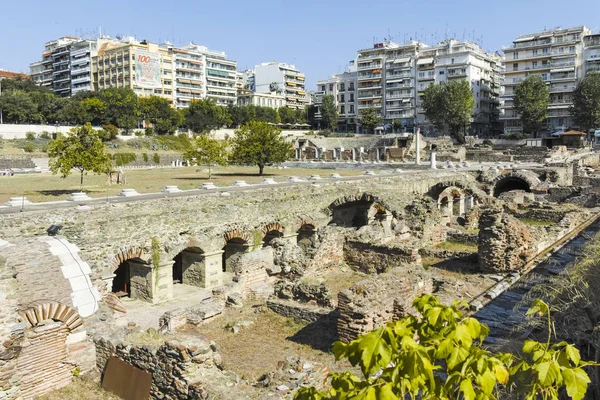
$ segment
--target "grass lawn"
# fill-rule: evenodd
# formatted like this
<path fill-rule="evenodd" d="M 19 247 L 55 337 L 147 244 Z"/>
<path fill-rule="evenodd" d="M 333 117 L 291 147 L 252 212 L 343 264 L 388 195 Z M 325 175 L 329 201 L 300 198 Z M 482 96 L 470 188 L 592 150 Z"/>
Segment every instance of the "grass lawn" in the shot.
<path fill-rule="evenodd" d="M 151 169 L 141 170 L 125 170 L 125 178 L 127 183 L 123 185 L 108 185 L 106 175 L 87 174 L 84 178 L 83 190 L 91 197 L 115 196 L 124 188 L 134 188 L 140 193 L 160 192 L 167 185 L 174 185 L 182 189 L 194 189 L 209 181 L 206 167 L 195 167 Z M 74 173 L 63 180 L 59 175 L 45 174 L 31 174 L 17 175 L 10 177 L 0 177 L 0 204 L 5 203 L 11 197 L 26 195 L 31 202 L 38 202 L 64 200 L 72 193 L 80 190 L 80 177 L 78 173 Z M 218 186 L 229 186 L 237 180 L 244 180 L 248 183 L 259 183 L 266 177 L 273 178 L 277 181 L 284 181 L 290 176 L 307 176 L 316 174 L 326 177 L 334 170 L 316 169 L 280 169 L 266 167 L 264 175 L 258 176 L 258 167 L 246 167 L 231 166 L 213 168 L 211 182 Z M 365 172 L 357 171 L 337 170 L 336 172 L 343 176 L 356 176 Z"/>
<path fill-rule="evenodd" d="M 435 248 L 444 250 L 460 252 L 477 252 L 478 249 L 477 244 L 471 243 L 466 243 L 448 240 L 449 241 L 442 242 L 436 245 Z"/>
<path fill-rule="evenodd" d="M 92 377 L 88 376 L 84 376 L 80 378 L 73 378 L 73 382 L 69 385 L 49 393 L 40 397 L 40 400 L 64 400 L 68 399 L 87 400 L 116 400 L 120 399 L 119 397 L 102 389 L 98 381 Z"/>

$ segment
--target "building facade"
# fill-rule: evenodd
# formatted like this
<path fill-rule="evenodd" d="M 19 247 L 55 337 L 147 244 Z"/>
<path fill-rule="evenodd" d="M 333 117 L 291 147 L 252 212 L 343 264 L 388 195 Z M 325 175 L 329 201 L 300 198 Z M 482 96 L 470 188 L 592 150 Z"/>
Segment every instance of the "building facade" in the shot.
<path fill-rule="evenodd" d="M 584 37 L 584 70 L 585 74 L 592 72 L 600 72 L 600 32 L 595 34 L 591 34 Z"/>
<path fill-rule="evenodd" d="M 547 130 L 553 132 L 566 129 L 574 125 L 569 110 L 572 104 L 572 94 L 578 82 L 584 75 L 587 65 L 584 61 L 584 37 L 590 36 L 591 32 L 586 26 L 572 28 L 549 30 L 532 34 L 522 35 L 515 39 L 512 46 L 504 48 L 506 71 L 501 120 L 504 120 L 504 132 L 522 132 L 522 127 L 519 116 L 514 108 L 514 91 L 517 85 L 529 76 L 537 75 L 546 83 L 550 92 L 550 99 L 548 109 Z M 594 52 L 595 35 L 591 35 L 589 50 L 591 55 L 599 54 Z"/>
<path fill-rule="evenodd" d="M 324 95 L 331 95 L 338 112 L 338 131 L 345 132 L 357 132 L 357 99 L 356 95 L 357 75 L 356 67 L 353 60 L 344 73 L 333 75 L 331 78 L 317 82 L 317 90 L 315 93 L 315 104 L 317 107 L 315 118 L 319 122 L 321 119 L 320 109 Z"/>
<path fill-rule="evenodd" d="M 262 63 L 255 66 L 251 73 L 252 77 L 248 77 L 249 89 L 259 93 L 268 93 L 275 92 L 284 95 L 286 102 L 286 106 L 295 109 L 304 109 L 306 105 L 305 75 L 296 69 L 294 65 L 283 63 L 272 62 L 268 63 Z"/>
<path fill-rule="evenodd" d="M 253 92 L 252 90 L 240 88 L 237 95 L 237 106 L 246 106 L 250 105 L 274 108 L 275 109 L 285 106 L 285 97 L 275 92 L 269 93 L 261 93 Z"/>
<path fill-rule="evenodd" d="M 33 81 L 40 85 L 45 86 L 52 90 L 57 95 L 67 97 L 71 95 L 71 59 L 70 54 L 71 46 L 80 39 L 73 37 L 67 36 L 46 43 L 41 60 L 30 64 L 30 75 Z"/>

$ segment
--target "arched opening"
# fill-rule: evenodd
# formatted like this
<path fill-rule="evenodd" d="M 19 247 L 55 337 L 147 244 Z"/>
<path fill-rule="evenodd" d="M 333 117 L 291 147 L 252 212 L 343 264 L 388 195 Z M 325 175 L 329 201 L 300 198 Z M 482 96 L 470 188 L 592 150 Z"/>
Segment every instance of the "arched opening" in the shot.
<path fill-rule="evenodd" d="M 111 291 L 119 297 L 126 297 L 143 299 L 148 301 L 152 299 L 153 295 L 152 290 L 152 265 L 148 264 L 143 260 L 138 258 L 135 258 L 122 261 L 114 272 L 115 275 L 112 282 Z"/>
<path fill-rule="evenodd" d="M 452 210 L 453 212 L 451 201 L 449 196 L 443 196 L 439 201 L 440 210 L 443 217 L 450 217 L 452 214 Z"/>
<path fill-rule="evenodd" d="M 246 252 L 248 245 L 247 241 L 241 238 L 230 238 L 226 243 L 223 249 L 222 262 L 222 268 L 223 272 L 233 272 L 236 262 L 242 254 Z"/>
<path fill-rule="evenodd" d="M 265 235 L 263 239 L 263 247 L 266 247 L 270 245 L 270 243 L 273 239 L 283 237 L 283 233 L 278 230 L 269 230 Z"/>
<path fill-rule="evenodd" d="M 451 198 L 452 202 L 452 214 L 457 217 L 461 216 L 463 212 L 461 204 L 461 195 L 458 191 L 454 191 Z"/>
<path fill-rule="evenodd" d="M 516 190 L 522 190 L 527 192 L 531 192 L 530 186 L 528 182 L 521 178 L 513 176 L 499 180 L 494 187 L 493 195 L 496 197 L 505 192 Z"/>
<path fill-rule="evenodd" d="M 352 228 L 359 228 L 369 224 L 369 208 L 373 205 L 373 201 L 360 200 L 351 202 L 344 203 L 337 206 L 332 209 L 332 223 L 342 227 Z"/>
<path fill-rule="evenodd" d="M 316 230 L 313 224 L 303 224 L 297 232 L 297 242 L 298 246 L 302 248 L 305 252 L 315 247 L 316 241 Z"/>
<path fill-rule="evenodd" d="M 175 256 L 173 260 L 173 284 L 185 284 L 195 286 L 205 287 L 205 282 L 204 278 L 205 274 L 205 259 L 203 250 L 196 247 L 190 247 L 185 249 Z"/>

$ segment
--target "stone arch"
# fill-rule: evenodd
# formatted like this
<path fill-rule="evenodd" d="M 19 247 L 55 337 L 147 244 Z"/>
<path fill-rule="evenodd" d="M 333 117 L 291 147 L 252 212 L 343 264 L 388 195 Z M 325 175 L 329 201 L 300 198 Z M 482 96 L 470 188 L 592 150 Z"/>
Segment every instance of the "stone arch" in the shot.
<path fill-rule="evenodd" d="M 194 286 L 204 287 L 203 283 L 201 279 L 203 275 L 200 270 L 204 268 L 204 251 L 201 247 L 193 246 L 188 246 L 179 251 L 175 257 L 173 257 L 172 274 L 172 279 L 174 284 L 186 284 Z"/>
<path fill-rule="evenodd" d="M 267 247 L 273 239 L 283 237 L 285 229 L 282 225 L 276 222 L 277 223 L 272 223 L 265 225 L 262 230 L 263 236 L 263 247 Z"/>
<path fill-rule="evenodd" d="M 499 176 L 495 178 L 490 188 L 490 194 L 495 197 L 497 197 L 502 193 L 513 190 L 523 190 L 527 192 L 531 192 L 536 187 L 542 183 L 536 174 L 526 171 L 513 171 Z"/>
<path fill-rule="evenodd" d="M 222 272 L 234 272 L 237 259 L 244 253 L 248 251 L 251 242 L 250 237 L 246 232 L 238 229 L 234 229 L 224 234 L 225 243 L 224 244 L 222 256 Z"/>
<path fill-rule="evenodd" d="M 337 199 L 331 203 L 328 209 L 332 217 L 331 223 L 344 227 L 350 227 L 359 228 L 368 224 L 370 218 L 374 216 L 380 209 L 388 209 L 383 200 L 378 197 L 368 193 L 364 193 L 354 195 L 344 196 Z"/>
<path fill-rule="evenodd" d="M 245 242 L 250 242 L 250 236 L 244 231 L 237 229 L 232 229 L 224 234 L 223 236 L 225 244 L 229 242 L 234 239 L 238 239 Z"/>
<path fill-rule="evenodd" d="M 82 325 L 83 321 L 78 312 L 74 308 L 55 301 L 37 301 L 30 304 L 27 309 L 20 312 L 19 313 L 23 322 L 26 322 L 31 328 L 38 326 L 42 321 L 50 319 L 57 321 L 63 322 L 67 328 L 71 331 Z"/>
<path fill-rule="evenodd" d="M 488 201 L 488 197 L 484 191 L 477 188 L 472 185 L 472 184 L 460 181 L 444 181 L 446 182 L 441 182 L 431 187 L 426 194 L 435 200 L 438 200 L 440 195 L 448 188 L 453 187 L 457 188 L 463 191 L 467 195 L 472 197 L 474 201 L 480 203 L 484 203 Z"/>
<path fill-rule="evenodd" d="M 127 249 L 118 251 L 114 256 L 110 264 L 114 273 L 117 269 L 122 263 L 135 258 L 143 260 L 146 259 L 143 248 L 139 247 L 134 247 Z"/>

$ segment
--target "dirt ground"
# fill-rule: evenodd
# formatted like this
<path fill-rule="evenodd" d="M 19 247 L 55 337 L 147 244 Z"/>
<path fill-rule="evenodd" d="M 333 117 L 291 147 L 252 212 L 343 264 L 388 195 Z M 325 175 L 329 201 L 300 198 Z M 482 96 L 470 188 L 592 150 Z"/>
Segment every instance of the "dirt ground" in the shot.
<path fill-rule="evenodd" d="M 126 184 L 108 184 L 106 175 L 99 175 L 89 174 L 84 176 L 84 182 L 82 190 L 92 197 L 116 196 L 123 188 L 134 188 L 140 193 L 160 192 L 166 185 L 174 185 L 184 190 L 194 189 L 209 181 L 218 186 L 229 186 L 237 180 L 244 180 L 249 184 L 262 182 L 265 177 L 273 178 L 277 181 L 283 181 L 292 176 L 309 176 L 315 174 L 326 177 L 335 170 L 315 169 L 281 169 L 266 167 L 264 175 L 259 177 L 257 167 L 240 167 L 236 166 L 222 167 L 213 167 L 212 172 L 212 178 L 208 180 L 208 170 L 204 167 L 195 167 L 125 170 Z M 80 176 L 77 172 L 64 179 L 59 176 L 46 173 L 40 173 L 0 177 L 0 204 L 7 202 L 12 197 L 25 195 L 31 201 L 36 202 L 65 200 L 74 192 L 80 191 Z M 353 176 L 362 174 L 362 171 L 341 170 L 336 172 L 343 176 Z"/>
<path fill-rule="evenodd" d="M 69 385 L 40 397 L 39 400 L 116 400 L 120 399 L 119 397 L 102 389 L 99 383 L 97 377 L 89 376 L 84 376 L 80 378 L 74 378 L 72 383 Z"/>

